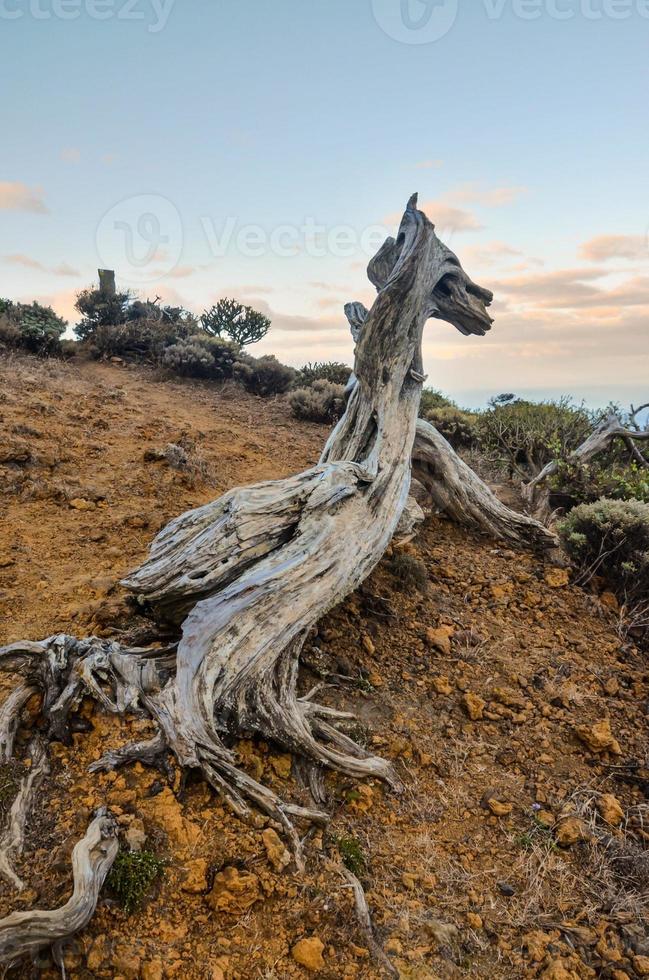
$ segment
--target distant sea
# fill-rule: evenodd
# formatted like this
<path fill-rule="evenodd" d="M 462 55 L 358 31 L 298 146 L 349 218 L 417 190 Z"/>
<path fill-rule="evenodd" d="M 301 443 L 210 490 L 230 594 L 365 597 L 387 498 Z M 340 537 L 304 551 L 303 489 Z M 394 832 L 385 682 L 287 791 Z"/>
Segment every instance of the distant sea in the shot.
<path fill-rule="evenodd" d="M 628 409 L 632 403 L 636 407 L 649 401 L 649 380 L 645 388 L 640 385 L 611 385 L 576 387 L 571 389 L 543 387 L 535 388 L 510 388 L 509 391 L 520 397 L 533 401 L 556 399 L 569 394 L 575 402 L 584 403 L 587 407 L 595 409 L 605 407 L 611 403 L 617 403 L 624 409 Z M 443 391 L 461 406 L 468 408 L 485 408 L 490 398 L 501 393 L 500 391 L 475 389 L 467 390 L 456 389 Z"/>

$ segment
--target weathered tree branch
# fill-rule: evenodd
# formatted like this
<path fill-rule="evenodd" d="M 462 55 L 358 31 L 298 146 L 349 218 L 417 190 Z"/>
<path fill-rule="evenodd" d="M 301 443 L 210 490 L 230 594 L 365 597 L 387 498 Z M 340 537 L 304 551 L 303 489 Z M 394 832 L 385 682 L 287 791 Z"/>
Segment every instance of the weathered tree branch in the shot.
<path fill-rule="evenodd" d="M 30 768 L 21 781 L 17 794 L 9 812 L 7 825 L 0 839 L 0 874 L 19 891 L 24 890 L 24 883 L 14 871 L 11 860 L 12 856 L 18 857 L 22 852 L 25 828 L 30 810 L 34 802 L 34 798 L 43 779 L 49 772 L 49 761 L 45 747 L 40 741 L 34 741 L 31 748 Z"/>
<path fill-rule="evenodd" d="M 100 809 L 89 826 L 85 836 L 75 847 L 72 856 L 74 883 L 73 893 L 69 900 L 60 908 L 48 911 L 25 911 L 15 912 L 0 921 L 0 963 L 11 963 L 28 953 L 33 954 L 45 947 L 59 944 L 86 926 L 95 910 L 100 890 L 118 851 L 117 824 L 106 809 Z"/>

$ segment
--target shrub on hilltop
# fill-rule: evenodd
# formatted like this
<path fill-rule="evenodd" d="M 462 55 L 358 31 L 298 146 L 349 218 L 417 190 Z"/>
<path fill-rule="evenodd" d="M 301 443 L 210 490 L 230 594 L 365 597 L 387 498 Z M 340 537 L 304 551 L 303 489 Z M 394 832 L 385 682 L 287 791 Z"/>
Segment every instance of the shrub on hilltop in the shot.
<path fill-rule="evenodd" d="M 182 376 L 218 380 L 225 380 L 231 378 L 240 352 L 238 346 L 230 341 L 205 334 L 194 334 L 166 347 L 162 355 L 161 365 L 174 373 Z"/>
<path fill-rule="evenodd" d="M 346 385 L 352 373 L 352 368 L 340 362 L 331 361 L 329 362 L 320 362 L 308 363 L 300 369 L 296 382 L 301 387 L 309 387 L 319 380 L 323 380 L 338 385 Z"/>
<path fill-rule="evenodd" d="M 322 378 L 314 381 L 311 386 L 294 390 L 289 397 L 289 402 L 293 415 L 301 420 L 323 423 L 334 423 L 342 416 L 345 404 L 345 386 L 341 384 L 336 384 Z"/>
<path fill-rule="evenodd" d="M 234 377 L 251 393 L 265 397 L 271 395 L 285 393 L 295 381 L 296 371 L 292 368 L 279 362 L 274 355 L 267 355 L 257 358 L 245 354 L 240 356 L 234 366 Z"/>
<path fill-rule="evenodd" d="M 7 346 L 21 348 L 37 355 L 44 356 L 60 353 L 61 347 L 61 337 L 68 323 L 57 315 L 51 307 L 43 305 L 35 301 L 30 304 L 15 303 L 7 299 L 0 299 L 0 342 Z"/>

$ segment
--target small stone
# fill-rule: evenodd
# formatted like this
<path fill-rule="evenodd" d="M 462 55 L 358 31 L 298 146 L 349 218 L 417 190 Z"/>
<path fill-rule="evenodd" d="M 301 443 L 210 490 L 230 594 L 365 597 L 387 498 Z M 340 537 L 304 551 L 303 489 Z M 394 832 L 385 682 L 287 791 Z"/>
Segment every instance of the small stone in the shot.
<path fill-rule="evenodd" d="M 603 794 L 597 802 L 597 808 L 604 822 L 615 827 L 620 825 L 624 818 L 624 811 L 618 799 L 613 794 Z"/>
<path fill-rule="evenodd" d="M 609 591 L 605 591 L 600 597 L 600 601 L 603 606 L 615 613 L 618 613 L 620 609 L 619 603 L 615 595 Z"/>
<path fill-rule="evenodd" d="M 144 826 L 142 821 L 138 819 L 134 819 L 129 826 L 125 834 L 125 839 L 131 851 L 137 852 L 141 851 L 146 841 L 146 834 L 144 830 Z"/>
<path fill-rule="evenodd" d="M 452 688 L 448 677 L 442 674 L 441 676 L 433 677 L 431 682 L 437 694 L 449 696 L 452 692 Z"/>
<path fill-rule="evenodd" d="M 498 817 L 502 817 L 510 815 L 513 809 L 513 804 L 509 803 L 504 803 L 494 798 L 490 798 L 487 802 L 487 805 L 492 814 Z"/>
<path fill-rule="evenodd" d="M 216 911 L 234 915 L 239 915 L 251 908 L 262 896 L 260 890 L 260 882 L 258 876 L 253 873 L 239 871 L 236 867 L 229 866 L 216 875 L 212 889 L 207 898 L 209 905 Z"/>
<path fill-rule="evenodd" d="M 371 656 L 376 652 L 375 646 L 370 636 L 365 633 L 362 637 L 362 645 L 365 651 Z"/>
<path fill-rule="evenodd" d="M 141 976 L 142 976 L 142 980 L 163 980 L 163 965 L 161 959 L 154 959 L 143 964 Z"/>
<path fill-rule="evenodd" d="M 93 510 L 96 508 L 96 504 L 83 498 L 75 498 L 69 501 L 69 506 L 74 509 L 82 511 Z"/>
<path fill-rule="evenodd" d="M 291 951 L 292 956 L 295 961 L 309 971 L 315 973 L 325 969 L 325 962 L 322 954 L 325 948 L 323 943 L 317 936 L 300 940 L 293 947 Z"/>
<path fill-rule="evenodd" d="M 622 753 L 619 743 L 612 733 L 609 718 L 605 718 L 590 727 L 584 726 L 579 726 L 574 729 L 578 737 L 593 753 L 598 754 L 607 751 L 614 755 L 621 755 Z"/>
<path fill-rule="evenodd" d="M 286 754 L 274 755 L 269 756 L 269 762 L 272 768 L 278 777 L 282 779 L 287 779 L 291 776 L 292 763 L 292 759 L 290 755 Z"/>
<path fill-rule="evenodd" d="M 269 862 L 276 872 L 281 872 L 291 863 L 291 856 L 289 852 L 282 842 L 275 830 L 268 828 L 262 834 L 262 839 Z"/>
<path fill-rule="evenodd" d="M 417 874 L 405 872 L 402 876 L 401 880 L 404 887 L 411 891 L 414 891 L 419 877 Z"/>
<path fill-rule="evenodd" d="M 550 961 L 546 968 L 539 976 L 545 980 L 580 980 L 580 974 L 567 967 L 563 960 L 559 959 L 555 959 Z"/>
<path fill-rule="evenodd" d="M 497 886 L 500 891 L 504 896 L 511 897 L 516 894 L 516 890 L 512 885 L 507 882 L 503 881 L 498 881 Z"/>
<path fill-rule="evenodd" d="M 557 825 L 555 831 L 555 838 L 558 844 L 563 847 L 569 847 L 577 843 L 585 838 L 585 829 L 581 820 L 577 817 L 567 817 L 560 820 Z"/>
<path fill-rule="evenodd" d="M 451 638 L 454 632 L 453 627 L 444 626 L 436 629 L 429 627 L 426 631 L 426 642 L 428 646 L 436 649 L 444 655 L 449 657 L 452 649 L 451 644 Z"/>
<path fill-rule="evenodd" d="M 633 956 L 633 966 L 637 974 L 642 977 L 649 976 L 649 957 L 643 955 Z"/>
<path fill-rule="evenodd" d="M 476 694 L 472 692 L 467 692 L 463 695 L 462 702 L 466 712 L 470 719 L 474 721 L 482 719 L 485 707 L 485 701 Z"/>
<path fill-rule="evenodd" d="M 468 925 L 472 928 L 477 930 L 483 928 L 483 921 L 480 915 L 472 912 L 468 912 L 466 916 Z"/>
<path fill-rule="evenodd" d="M 545 583 L 552 588 L 562 588 L 568 585 L 570 580 L 569 571 L 566 569 L 554 567 L 546 569 L 544 576 Z"/>
<path fill-rule="evenodd" d="M 183 891 L 192 894 L 199 894 L 207 891 L 207 882 L 208 862 L 204 859 L 198 858 L 188 861 L 185 866 L 187 873 L 181 887 Z"/>

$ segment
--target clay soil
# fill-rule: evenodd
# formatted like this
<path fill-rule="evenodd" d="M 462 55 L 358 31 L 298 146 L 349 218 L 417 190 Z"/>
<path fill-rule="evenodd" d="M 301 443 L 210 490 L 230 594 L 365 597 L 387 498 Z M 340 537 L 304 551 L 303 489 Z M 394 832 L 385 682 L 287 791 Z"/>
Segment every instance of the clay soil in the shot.
<path fill-rule="evenodd" d="M 106 803 L 117 816 L 124 837 L 165 859 L 165 872 L 138 910 L 128 916 L 106 886 L 90 924 L 64 950 L 68 978 L 279 980 L 286 978 L 377 978 L 385 975 L 371 960 L 341 868 L 345 860 L 362 879 L 379 940 L 403 978 L 487 977 L 628 978 L 649 975 L 649 877 L 645 831 L 648 671 L 643 656 L 621 633 L 612 597 L 582 590 L 564 569 L 466 532 L 432 514 L 413 543 L 389 553 L 364 587 L 321 622 L 304 650 L 303 689 L 322 682 L 328 703 L 357 713 L 352 735 L 393 761 L 405 784 L 403 795 L 393 795 L 381 785 L 327 776 L 329 827 L 317 834 L 305 826 L 307 873 L 298 876 L 264 819 L 244 826 L 202 781 L 135 766 L 113 774 L 88 775 L 87 765 L 106 751 L 151 731 L 146 718 L 117 718 L 83 704 L 72 746 L 52 745 L 52 770 L 38 799 L 18 868 L 28 887 L 20 895 L 0 884 L 0 913 L 61 904 L 71 892 L 70 854 L 96 807 Z M 142 369 L 110 364 L 45 362 L 14 357 L 0 361 L 0 644 L 64 632 L 118 637 L 142 624 L 117 585 L 121 576 L 145 557 L 149 540 L 168 520 L 238 484 L 281 477 L 316 461 L 327 429 L 294 421 L 283 398 L 259 400 L 235 388 L 166 381 Z M 294 761 L 274 746 L 246 739 L 237 744 L 241 765 L 284 797 L 309 801 Z M 19 963 L 8 977 L 57 977 L 59 972 L 45 955 L 38 964 Z M 16 751 L 25 754 L 31 730 L 41 722 L 36 698 L 26 707 Z M 308 970 L 293 953 L 302 938 L 321 951 Z M 169 443 L 182 448 L 181 460 L 165 452 Z"/>

